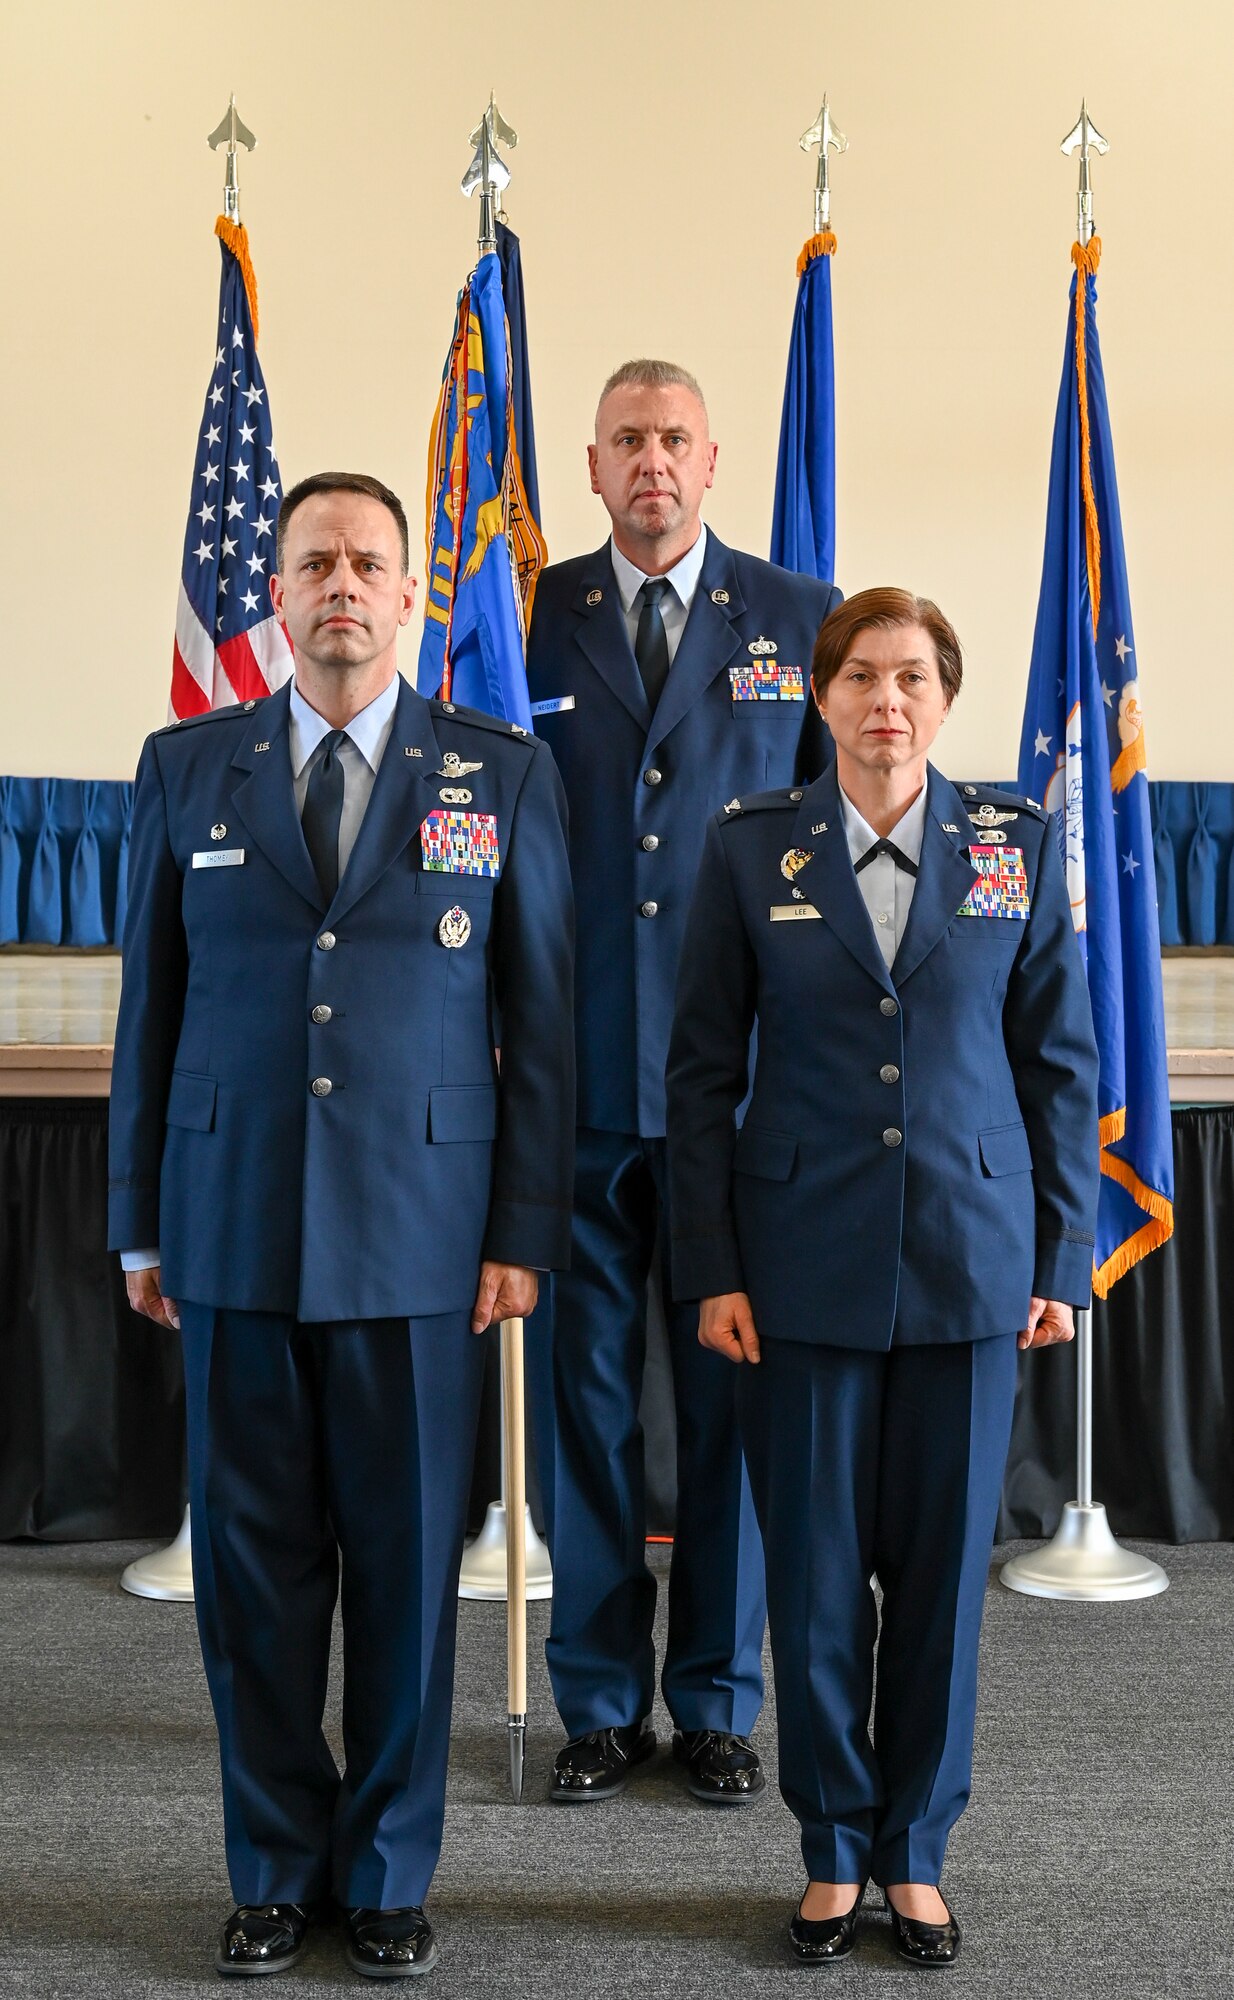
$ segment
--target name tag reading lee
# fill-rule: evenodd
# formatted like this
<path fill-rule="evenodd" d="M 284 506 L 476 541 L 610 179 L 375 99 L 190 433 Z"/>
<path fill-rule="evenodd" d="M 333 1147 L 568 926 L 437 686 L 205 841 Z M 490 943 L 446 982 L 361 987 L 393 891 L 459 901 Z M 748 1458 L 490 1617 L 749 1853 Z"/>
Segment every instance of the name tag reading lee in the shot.
<path fill-rule="evenodd" d="M 538 701 L 530 704 L 530 712 L 533 717 L 554 714 L 574 710 L 577 702 L 572 694 L 566 696 Z"/>
<path fill-rule="evenodd" d="M 213 849 L 206 851 L 192 853 L 192 869 L 225 867 L 243 865 L 245 861 L 245 849 Z"/>
<path fill-rule="evenodd" d="M 820 918 L 820 911 L 813 905 L 806 902 L 770 906 L 770 918 L 771 922 L 796 921 Z"/>

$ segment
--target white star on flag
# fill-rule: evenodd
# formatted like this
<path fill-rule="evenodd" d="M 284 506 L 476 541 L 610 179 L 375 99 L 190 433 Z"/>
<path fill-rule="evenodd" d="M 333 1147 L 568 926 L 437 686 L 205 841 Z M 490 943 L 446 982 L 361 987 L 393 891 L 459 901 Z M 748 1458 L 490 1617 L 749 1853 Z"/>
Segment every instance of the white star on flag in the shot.
<path fill-rule="evenodd" d="M 1044 735 L 1039 729 L 1036 736 L 1035 749 L 1037 755 L 1049 755 L 1052 737 Z"/>
<path fill-rule="evenodd" d="M 256 609 L 259 601 L 256 595 L 249 589 L 243 596 L 241 601 L 247 611 L 252 611 Z"/>
<path fill-rule="evenodd" d="M 243 518 L 244 510 L 243 503 L 239 502 L 234 493 L 228 500 L 226 511 L 228 519 Z"/>
<path fill-rule="evenodd" d="M 1103 700 L 1106 707 L 1112 707 L 1113 690 L 1107 685 L 1103 679 L 1100 683 Z"/>
<path fill-rule="evenodd" d="M 1132 653 L 1134 649 L 1129 646 L 1124 635 L 1120 635 L 1115 644 L 1115 649 L 1120 665 L 1124 664 L 1128 655 Z"/>
<path fill-rule="evenodd" d="M 209 560 L 213 554 L 213 549 L 211 545 L 206 544 L 203 538 L 196 549 L 193 552 L 200 563 Z"/>
<path fill-rule="evenodd" d="M 1135 872 L 1141 865 L 1131 852 L 1127 852 L 1123 856 L 1124 871 L 1133 878 Z"/>

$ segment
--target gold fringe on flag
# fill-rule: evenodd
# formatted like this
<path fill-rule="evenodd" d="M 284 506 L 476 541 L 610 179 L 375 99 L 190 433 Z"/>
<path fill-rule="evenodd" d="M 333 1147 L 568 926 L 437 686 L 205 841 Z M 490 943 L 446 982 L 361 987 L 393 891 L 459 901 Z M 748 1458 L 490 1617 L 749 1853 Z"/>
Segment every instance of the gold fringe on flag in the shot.
<path fill-rule="evenodd" d="M 237 260 L 240 267 L 246 292 L 255 342 L 258 337 L 258 306 L 255 274 L 250 256 L 247 231 L 243 224 L 234 224 L 221 214 L 216 221 L 214 233 Z"/>
<path fill-rule="evenodd" d="M 797 261 L 796 273 L 799 279 L 804 274 L 808 266 L 816 257 L 835 254 L 838 246 L 836 235 L 828 229 L 809 237 L 804 245 Z"/>

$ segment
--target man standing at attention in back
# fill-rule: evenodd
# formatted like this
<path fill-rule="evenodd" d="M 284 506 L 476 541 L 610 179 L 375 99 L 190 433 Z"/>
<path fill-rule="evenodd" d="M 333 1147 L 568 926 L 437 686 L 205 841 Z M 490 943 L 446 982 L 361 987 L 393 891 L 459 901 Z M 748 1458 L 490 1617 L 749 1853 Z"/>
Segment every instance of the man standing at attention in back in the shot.
<path fill-rule="evenodd" d="M 277 1974 L 300 1958 L 312 1918 L 333 1899 L 346 1911 L 348 1963 L 367 1977 L 423 1974 L 437 1954 L 423 1904 L 442 1839 L 460 1561 L 484 1354 L 474 1332 L 534 1307 L 538 1273 L 568 1256 L 573 1115 L 571 902 L 561 789 L 549 754 L 518 728 L 416 693 L 396 672 L 396 640 L 413 607 L 405 514 L 395 494 L 367 475 L 324 473 L 294 486 L 280 508 L 272 603 L 295 648 L 295 680 L 278 692 L 156 732 L 138 770 L 111 1120 L 110 1242 L 124 1254 L 133 1307 L 183 1333 L 194 1577 L 203 1659 L 219 1730 L 227 1859 L 237 1907 L 224 1925 L 215 1965 L 223 1975 Z M 344 1659 L 341 1775 L 321 1726 L 341 1556 Z"/>
<path fill-rule="evenodd" d="M 638 1416 L 646 1343 L 646 1288 L 658 1230 L 668 1242 L 664 1202 L 665 1065 L 681 935 L 709 816 L 739 794 L 806 781 L 820 773 L 827 750 L 807 689 L 814 636 L 839 592 L 726 547 L 700 521 L 701 498 L 713 481 L 717 454 L 698 382 L 674 364 L 640 359 L 620 367 L 603 388 L 589 457 L 591 484 L 612 519 L 612 537 L 594 554 L 549 567 L 540 578 L 529 641 L 528 668 L 535 729 L 553 751 L 569 798 L 571 863 L 577 912 L 576 1015 L 579 1090 L 572 1258 L 532 1330 L 532 1379 L 554 1587 L 548 1665 L 567 1740 L 556 1761 L 549 1794 L 565 1804 L 611 1797 L 653 1749 L 655 1582 L 646 1565 L 643 1442 Z M 762 1704 L 761 1649 L 765 1612 L 761 1549 L 737 1437 L 731 1370 L 697 1343 L 697 1309 L 672 1303 L 664 1288 L 677 1417 L 677 1513 L 662 1686 L 691 1792 L 714 1804 L 748 1803 L 765 1788 L 757 1755 L 746 1740 Z"/>

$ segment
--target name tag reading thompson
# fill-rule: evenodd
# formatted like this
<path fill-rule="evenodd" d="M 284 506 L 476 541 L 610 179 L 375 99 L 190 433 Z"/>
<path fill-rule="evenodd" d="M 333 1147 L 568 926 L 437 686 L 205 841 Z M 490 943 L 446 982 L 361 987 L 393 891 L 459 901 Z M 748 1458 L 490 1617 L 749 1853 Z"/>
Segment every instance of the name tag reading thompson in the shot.
<path fill-rule="evenodd" d="M 236 866 L 245 864 L 246 853 L 244 849 L 214 849 L 206 851 L 192 853 L 192 869 Z"/>
<path fill-rule="evenodd" d="M 820 911 L 813 905 L 806 902 L 770 906 L 770 918 L 771 922 L 797 921 L 820 918 Z"/>

